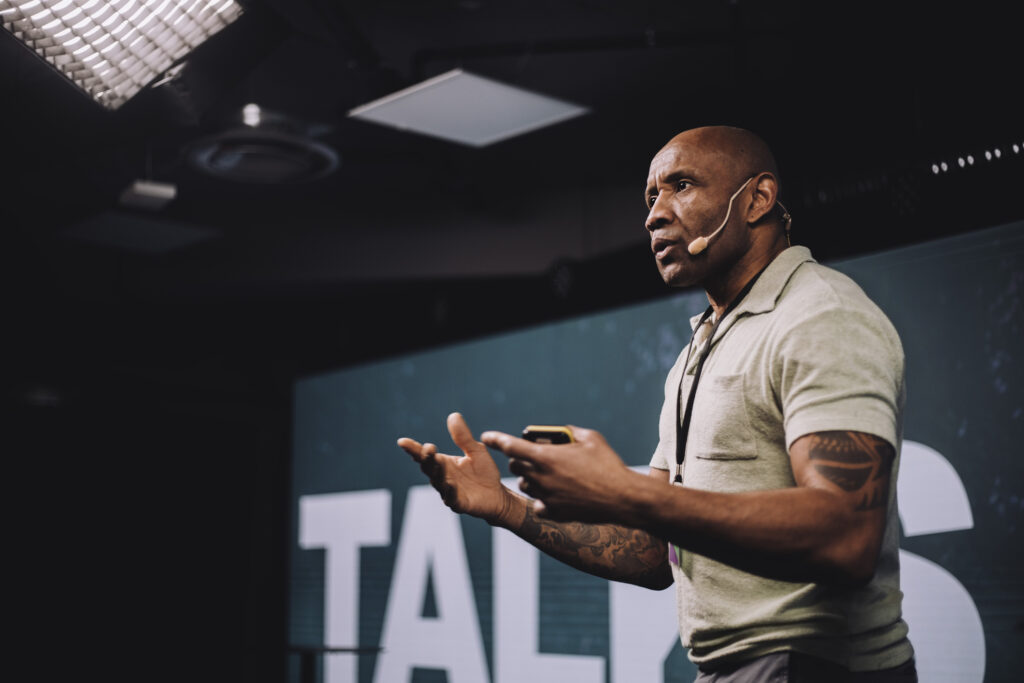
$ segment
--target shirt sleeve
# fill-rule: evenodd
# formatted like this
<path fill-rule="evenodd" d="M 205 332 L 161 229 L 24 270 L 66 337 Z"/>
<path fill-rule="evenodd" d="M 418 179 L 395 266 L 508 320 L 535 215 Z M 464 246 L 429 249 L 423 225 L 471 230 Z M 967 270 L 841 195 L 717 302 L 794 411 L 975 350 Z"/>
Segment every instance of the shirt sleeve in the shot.
<path fill-rule="evenodd" d="M 825 307 L 790 327 L 779 344 L 776 380 L 783 412 L 787 450 L 800 436 L 821 431 L 858 431 L 874 435 L 899 448 L 900 420 L 904 398 L 904 356 L 897 333 L 881 311 Z"/>

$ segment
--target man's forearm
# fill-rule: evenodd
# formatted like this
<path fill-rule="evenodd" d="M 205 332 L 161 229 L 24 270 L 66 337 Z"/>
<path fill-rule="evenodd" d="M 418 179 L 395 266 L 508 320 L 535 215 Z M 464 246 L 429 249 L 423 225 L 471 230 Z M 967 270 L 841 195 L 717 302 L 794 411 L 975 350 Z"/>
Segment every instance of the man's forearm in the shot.
<path fill-rule="evenodd" d="M 629 583 L 660 590 L 672 584 L 672 578 L 667 559 L 667 548 L 665 543 L 643 530 L 610 524 L 589 524 L 577 522 L 559 522 L 537 517 L 528 498 L 510 496 L 510 504 L 498 525 L 508 529 L 550 556 L 577 569 L 607 579 Z"/>
<path fill-rule="evenodd" d="M 775 490 L 723 493 L 671 486 L 648 477 L 633 475 L 619 482 L 612 512 L 618 521 L 644 530 L 688 550 L 753 573 L 775 579 L 859 585 L 869 580 L 874 573 L 886 526 L 890 472 L 895 455 L 893 447 L 883 439 L 865 433 L 833 431 L 808 434 L 793 442 L 790 455 L 796 486 Z"/>
<path fill-rule="evenodd" d="M 849 513 L 837 508 L 825 491 L 804 487 L 744 493 L 719 493 L 675 487 L 656 488 L 657 484 L 637 477 L 636 482 L 648 491 L 638 499 L 641 503 L 622 515 L 623 519 L 658 534 L 685 549 L 761 576 L 788 581 L 813 581 L 846 584 L 857 584 L 870 578 L 876 554 L 864 549 L 868 544 Z"/>

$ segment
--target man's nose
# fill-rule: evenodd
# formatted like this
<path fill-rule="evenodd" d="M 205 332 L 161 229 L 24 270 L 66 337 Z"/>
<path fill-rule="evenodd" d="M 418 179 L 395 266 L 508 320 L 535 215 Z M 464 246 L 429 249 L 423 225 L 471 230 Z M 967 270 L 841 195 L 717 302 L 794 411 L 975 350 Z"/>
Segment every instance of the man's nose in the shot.
<path fill-rule="evenodd" d="M 673 214 L 668 210 L 668 202 L 660 192 L 652 206 L 645 222 L 645 226 L 648 231 L 652 232 L 658 228 L 671 222 L 673 218 Z"/>

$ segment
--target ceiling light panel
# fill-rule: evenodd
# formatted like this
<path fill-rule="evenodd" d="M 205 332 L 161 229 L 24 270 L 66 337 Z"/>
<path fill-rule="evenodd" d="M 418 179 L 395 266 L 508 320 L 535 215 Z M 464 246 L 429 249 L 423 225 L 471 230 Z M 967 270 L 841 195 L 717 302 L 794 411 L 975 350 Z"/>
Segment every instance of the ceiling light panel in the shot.
<path fill-rule="evenodd" d="M 0 17 L 3 27 L 108 109 L 116 109 L 200 44 L 236 19 L 241 13 L 241 7 L 233 0 L 0 0 Z"/>
<path fill-rule="evenodd" d="M 587 113 L 587 108 L 468 73 L 456 69 L 352 110 L 348 116 L 477 147 L 484 146 Z"/>

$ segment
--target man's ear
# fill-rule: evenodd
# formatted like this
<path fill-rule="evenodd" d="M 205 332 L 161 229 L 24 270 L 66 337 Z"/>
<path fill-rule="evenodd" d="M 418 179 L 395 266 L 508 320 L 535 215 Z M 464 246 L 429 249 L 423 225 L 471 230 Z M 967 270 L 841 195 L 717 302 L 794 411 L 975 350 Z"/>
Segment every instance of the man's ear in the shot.
<path fill-rule="evenodd" d="M 775 176 L 769 172 L 762 172 L 754 176 L 752 196 L 747 213 L 747 223 L 752 226 L 756 225 L 769 214 L 775 205 L 778 192 L 778 182 Z"/>

